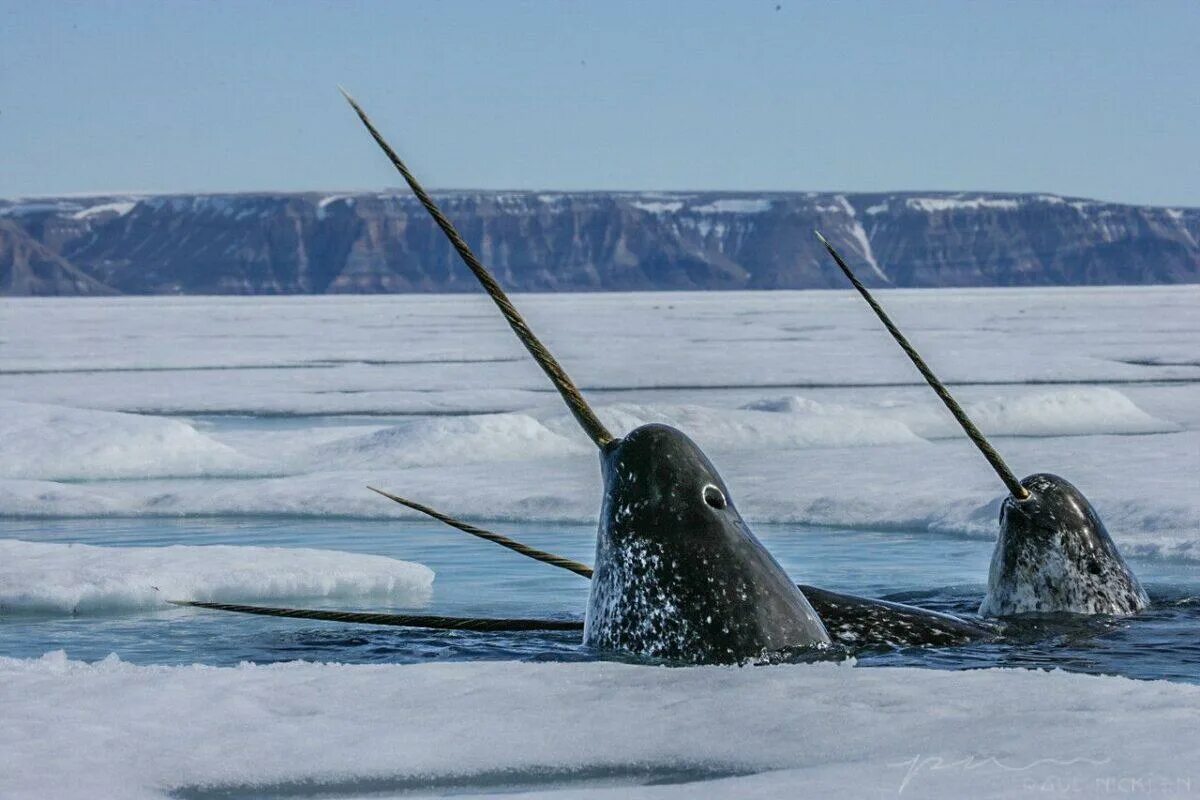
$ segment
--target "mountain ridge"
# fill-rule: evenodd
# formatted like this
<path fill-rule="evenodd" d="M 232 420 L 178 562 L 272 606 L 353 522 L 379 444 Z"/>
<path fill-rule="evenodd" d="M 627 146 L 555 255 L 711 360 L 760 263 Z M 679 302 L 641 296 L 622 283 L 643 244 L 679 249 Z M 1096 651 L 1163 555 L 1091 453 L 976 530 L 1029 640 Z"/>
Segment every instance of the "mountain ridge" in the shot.
<path fill-rule="evenodd" d="M 618 291 L 668 289 L 794 289 L 844 286 L 811 232 L 819 228 L 846 256 L 869 285 L 905 287 L 1200 283 L 1200 208 L 1126 205 L 1043 193 L 959 192 L 614 192 L 441 190 L 433 193 L 479 255 L 512 291 Z M 348 292 L 450 292 L 475 290 L 474 282 L 416 201 L 404 191 L 371 192 L 270 192 L 73 196 L 0 201 L 0 238 L 0 277 L 29 273 L 11 254 L 38 253 L 39 280 L 0 281 L 4 294 L 306 294 Z"/>

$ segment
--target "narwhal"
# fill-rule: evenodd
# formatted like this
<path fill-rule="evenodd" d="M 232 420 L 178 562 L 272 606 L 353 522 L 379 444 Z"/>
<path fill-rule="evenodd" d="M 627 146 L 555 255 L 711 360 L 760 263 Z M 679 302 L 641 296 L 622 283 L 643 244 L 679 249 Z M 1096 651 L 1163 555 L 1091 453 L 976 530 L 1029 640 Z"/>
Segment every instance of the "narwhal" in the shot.
<path fill-rule="evenodd" d="M 722 603 L 749 608 L 764 602 L 769 609 L 791 594 L 777 584 L 782 570 L 750 530 L 733 505 L 727 488 L 706 456 L 684 433 L 663 424 L 644 425 L 620 440 L 613 439 L 556 360 L 529 329 L 500 287 L 371 121 L 359 104 L 343 90 L 344 95 L 371 135 L 504 314 L 515 333 L 549 377 L 586 433 L 600 449 L 605 492 L 584 635 L 586 643 L 606 647 L 627 638 L 637 640 L 629 631 L 647 627 L 643 614 L 622 621 L 631 606 L 641 605 L 647 593 L 665 601 L 649 615 L 659 621 L 666 612 L 686 623 L 689 614 L 716 625 L 712 616 L 694 608 L 681 613 L 663 585 L 689 585 L 688 569 L 700 565 L 693 582 L 714 585 Z M 996 629 L 909 605 L 859 597 L 804 585 L 804 595 L 820 598 L 821 614 L 837 620 L 843 643 L 895 645 L 961 644 L 968 641 L 995 638 Z M 662 572 L 660 543 L 645 533 L 657 529 L 660 539 L 681 537 L 694 557 L 691 563 L 673 560 L 670 569 Z M 810 644 L 821 644 L 820 622 L 809 629 Z M 740 622 L 731 629 L 727 621 L 720 624 L 724 637 L 736 636 Z M 647 565 L 661 572 L 647 583 Z M 708 537 L 693 537 L 695 530 L 708 530 Z M 738 574 L 719 574 L 736 565 Z M 810 598 L 801 606 L 811 610 Z M 714 541 L 722 546 L 707 551 Z"/>
<path fill-rule="evenodd" d="M 737 663 L 780 652 L 830 646 L 830 636 L 810 602 L 743 521 L 722 478 L 700 448 L 682 432 L 662 424 L 645 425 L 618 439 L 604 426 L 560 364 L 527 325 L 505 293 L 356 102 L 346 95 L 358 117 L 500 310 L 515 334 L 553 383 L 577 422 L 598 449 L 604 486 L 593 579 L 583 626 L 583 643 L 599 650 L 691 663 Z M 202 607 L 272 614 L 285 610 L 193 603 Z"/>
<path fill-rule="evenodd" d="M 849 650 L 862 648 L 952 646 L 997 638 L 998 632 L 995 628 L 970 622 L 951 615 L 897 602 L 867 598 L 833 591 L 810 585 L 797 585 L 815 609 L 835 643 Z M 535 560 L 570 571 L 586 579 L 592 579 L 594 571 L 590 566 L 522 543 L 511 538 L 452 517 L 421 503 L 372 487 L 368 487 L 382 496 L 476 537 L 495 543 Z"/>
<path fill-rule="evenodd" d="M 1130 615 L 1148 606 L 1148 596 L 1124 560 L 1093 507 L 1077 488 L 1059 476 L 1039 472 L 1020 481 L 913 347 L 828 241 L 819 232 L 815 233 L 840 268 L 1002 480 L 1009 493 L 1003 501 L 999 518 L 999 536 L 990 565 L 987 593 L 980 607 L 980 615 L 991 616 L 1064 612 L 1081 614 Z"/>
<path fill-rule="evenodd" d="M 356 104 L 350 101 L 361 120 L 499 307 L 507 321 L 559 391 L 575 418 L 600 450 L 606 489 L 597 549 L 598 580 L 593 586 L 586 621 L 472 618 L 275 608 L 198 602 L 184 604 L 239 612 L 346 622 L 478 631 L 565 630 L 584 628 L 586 642 L 605 649 L 624 650 L 687 660 L 736 660 L 773 649 L 779 642 L 795 638 L 783 647 L 823 645 L 827 639 L 809 613 L 815 603 L 819 620 L 829 620 L 836 641 L 849 647 L 954 645 L 996 636 L 994 628 L 912 606 L 800 586 L 802 603 L 781 580 L 779 567 L 745 525 L 728 497 L 728 491 L 709 461 L 683 433 L 663 425 L 648 425 L 618 441 L 604 428 L 561 367 L 529 329 L 498 285 Z M 449 524 L 588 577 L 594 575 L 591 567 L 526 547 L 504 537 L 451 519 L 429 508 L 387 495 Z M 684 556 L 664 561 L 664 541 Z M 711 605 L 725 609 L 714 615 L 706 612 Z"/>

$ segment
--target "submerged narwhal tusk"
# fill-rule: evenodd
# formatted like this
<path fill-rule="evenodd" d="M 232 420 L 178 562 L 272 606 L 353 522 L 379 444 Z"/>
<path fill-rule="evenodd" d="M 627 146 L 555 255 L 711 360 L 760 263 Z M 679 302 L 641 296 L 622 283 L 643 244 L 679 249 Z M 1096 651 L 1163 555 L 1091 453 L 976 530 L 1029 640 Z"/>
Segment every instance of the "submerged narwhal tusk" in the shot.
<path fill-rule="evenodd" d="M 498 307 L 517 336 L 555 386 L 580 425 L 598 447 L 603 448 L 615 439 L 598 418 L 571 379 L 550 352 L 533 333 L 494 278 L 478 259 L 459 233 L 375 127 L 363 109 L 343 88 L 339 88 L 373 138 L 405 180 L 410 188 Z"/>
<path fill-rule="evenodd" d="M 382 613 L 272 607 L 201 601 L 166 601 L 172 605 L 247 614 L 302 619 L 310 619 L 335 622 L 482 632 L 535 631 L 550 630 L 569 631 L 582 630 L 583 622 L 575 620 L 535 619 L 527 618 L 488 618 Z"/>
<path fill-rule="evenodd" d="M 934 391 L 943 402 L 971 440 L 979 449 L 1013 496 L 1018 499 L 1027 499 L 1030 493 L 1021 483 L 950 393 L 946 386 L 940 381 L 866 288 L 857 278 L 842 258 L 819 231 L 813 231 L 857 291 L 864 299 Z"/>
<path fill-rule="evenodd" d="M 592 568 L 585 564 L 526 545 L 503 535 L 471 525 L 442 513 L 430 507 L 373 487 L 369 486 L 367 488 L 385 497 L 466 533 L 500 545 L 532 559 L 571 571 L 578 575 L 590 579 L 593 574 Z"/>

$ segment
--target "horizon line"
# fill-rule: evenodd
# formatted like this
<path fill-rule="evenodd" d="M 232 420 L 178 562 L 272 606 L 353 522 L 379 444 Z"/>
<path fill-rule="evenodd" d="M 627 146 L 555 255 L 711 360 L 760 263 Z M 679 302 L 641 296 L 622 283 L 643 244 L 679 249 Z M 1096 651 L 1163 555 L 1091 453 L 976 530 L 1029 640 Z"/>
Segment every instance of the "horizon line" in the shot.
<path fill-rule="evenodd" d="M 830 195 L 834 196 L 873 195 L 1001 195 L 1025 197 L 1050 197 L 1066 201 L 1081 201 L 1100 204 L 1147 208 L 1200 210 L 1200 205 L 1129 202 L 1063 194 L 1040 190 L 1018 191 L 974 189 L 970 190 L 918 189 L 869 190 L 755 189 L 593 189 L 439 187 L 430 189 L 430 193 L 451 194 L 459 193 L 494 194 L 535 194 L 655 195 L 674 196 L 708 194 L 763 196 L 774 195 Z M 0 197 L 0 202 L 9 203 L 58 200 L 77 200 L 122 198 L 137 200 L 160 197 L 198 197 L 343 194 L 350 195 L 412 194 L 406 186 L 377 188 L 339 189 L 256 189 L 213 191 L 89 191 Z"/>

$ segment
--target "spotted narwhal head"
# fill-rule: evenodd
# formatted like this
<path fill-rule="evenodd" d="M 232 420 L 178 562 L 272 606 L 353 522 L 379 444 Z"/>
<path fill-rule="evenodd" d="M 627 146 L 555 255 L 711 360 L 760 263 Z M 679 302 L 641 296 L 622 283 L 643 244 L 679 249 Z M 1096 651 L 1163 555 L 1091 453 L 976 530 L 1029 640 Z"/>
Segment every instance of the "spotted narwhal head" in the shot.
<path fill-rule="evenodd" d="M 994 616 L 1044 612 L 1121 615 L 1136 612 L 1148 604 L 1147 596 L 1126 564 L 1090 503 L 1075 487 L 1060 477 L 1038 473 L 1020 482 L 874 298 L 820 233 L 816 234 L 841 269 L 992 466 L 1009 491 L 1001 509 L 1000 534 L 990 567 L 988 591 L 979 613 Z"/>
<path fill-rule="evenodd" d="M 712 663 L 744 661 L 786 648 L 828 644 L 830 638 L 810 603 L 743 521 L 721 476 L 699 447 L 686 434 L 666 425 L 650 423 L 603 448 L 601 462 L 605 488 L 593 578 L 585 625 L 584 643 L 602 649 L 621 650 L 664 659 Z"/>
<path fill-rule="evenodd" d="M 992 616 L 1062 612 L 1093 614 L 1127 615 L 1147 607 L 1148 597 L 1116 548 L 1094 508 L 1074 485 L 1052 474 L 1035 474 L 1020 482 L 1029 494 L 1024 500 L 1009 495 L 1001 506 L 999 539 L 990 566 L 988 590 L 980 613 Z"/>
<path fill-rule="evenodd" d="M 557 389 L 581 428 L 600 450 L 605 489 L 596 562 L 585 628 L 585 641 L 602 648 L 694 662 L 735 662 L 783 648 L 827 645 L 830 639 L 809 603 L 736 514 L 723 481 L 698 447 L 680 432 L 662 425 L 645 426 L 620 439 L 609 432 L 555 358 L 533 333 L 498 284 L 354 100 L 345 95 L 364 125 L 501 311 L 511 328 Z"/>

